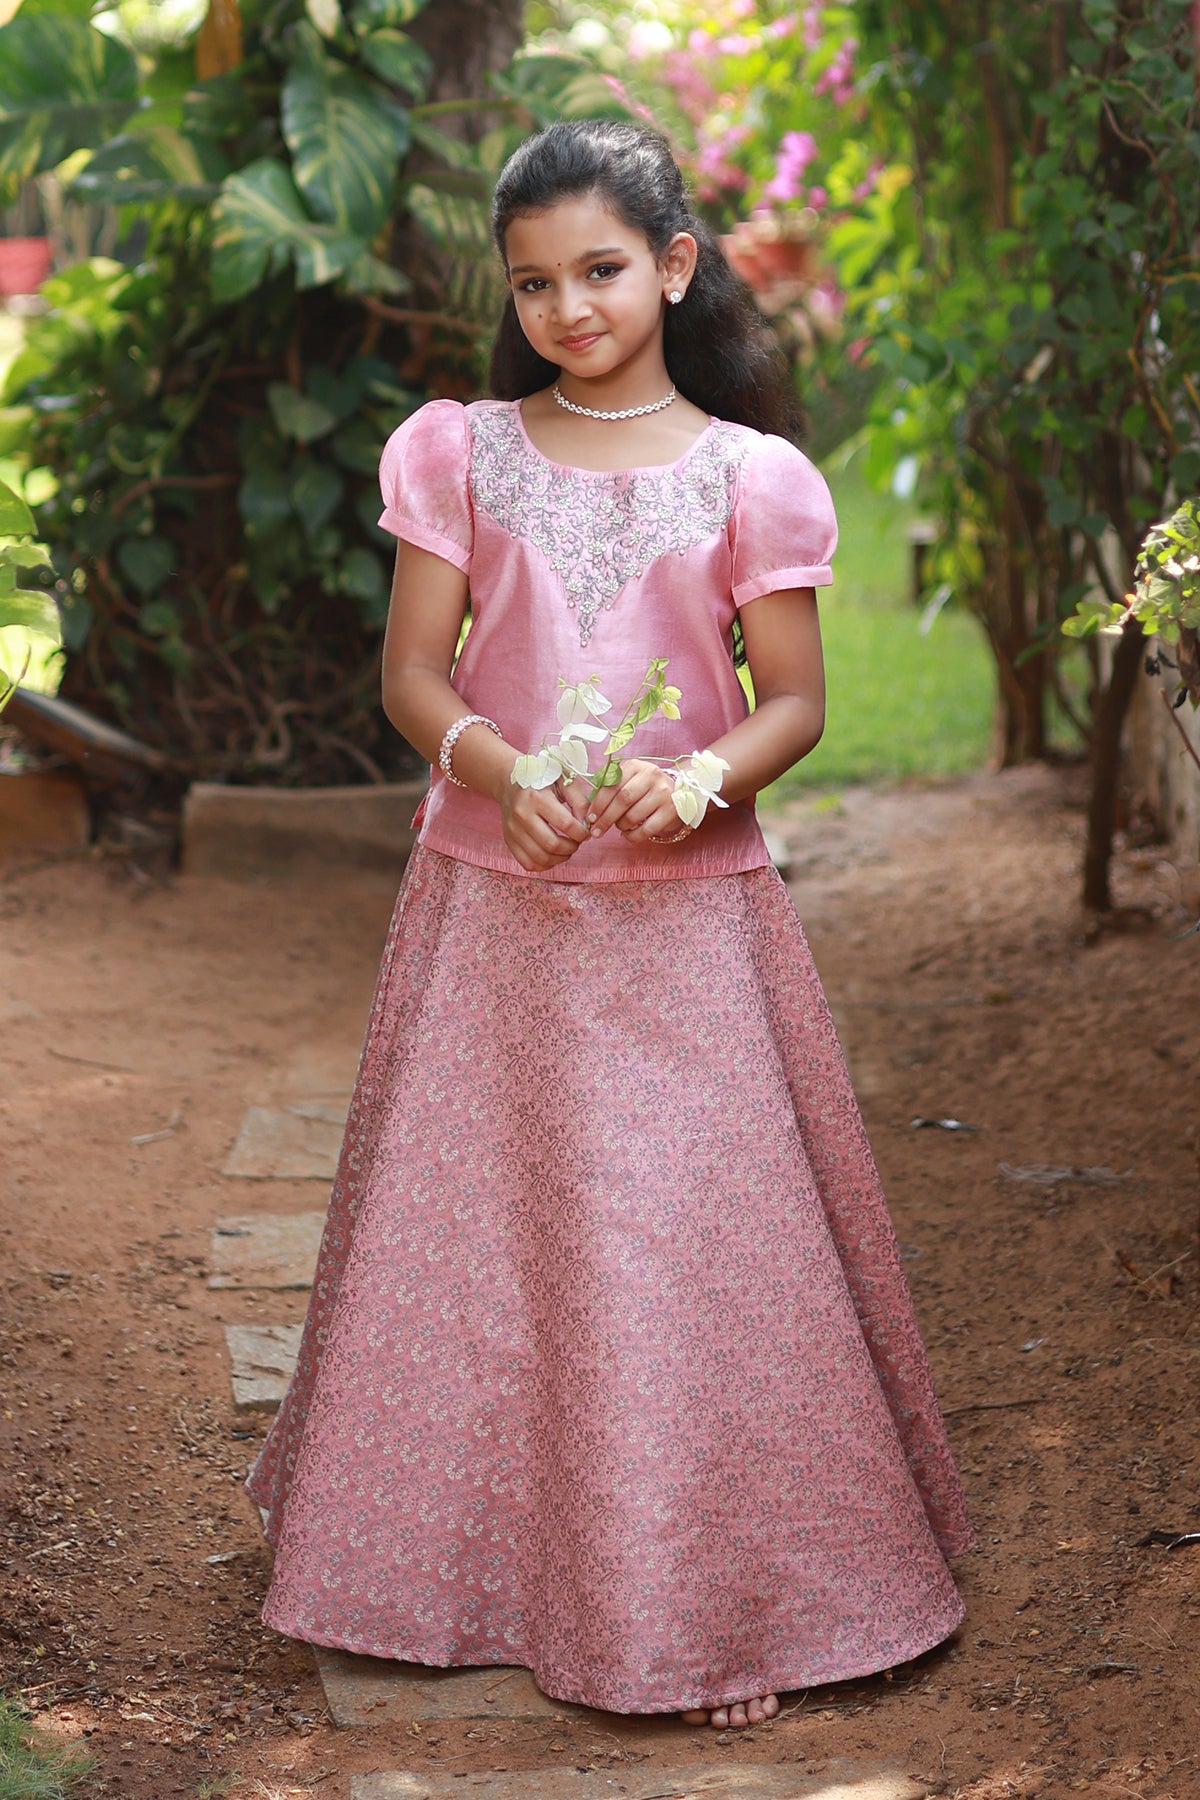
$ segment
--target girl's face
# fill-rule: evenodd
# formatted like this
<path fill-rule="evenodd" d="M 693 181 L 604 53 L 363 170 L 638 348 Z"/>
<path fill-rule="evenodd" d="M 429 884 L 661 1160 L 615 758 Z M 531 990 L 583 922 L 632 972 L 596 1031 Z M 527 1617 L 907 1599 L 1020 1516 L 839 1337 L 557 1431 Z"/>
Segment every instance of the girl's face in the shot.
<path fill-rule="evenodd" d="M 566 199 L 546 211 L 514 219 L 506 231 L 507 276 L 522 329 L 532 346 L 547 360 L 583 379 L 602 377 L 650 355 L 661 361 L 662 320 L 668 292 L 685 291 L 695 266 L 696 240 L 683 232 L 672 240 L 660 264 L 641 233 L 621 221 L 598 196 L 584 196 Z"/>

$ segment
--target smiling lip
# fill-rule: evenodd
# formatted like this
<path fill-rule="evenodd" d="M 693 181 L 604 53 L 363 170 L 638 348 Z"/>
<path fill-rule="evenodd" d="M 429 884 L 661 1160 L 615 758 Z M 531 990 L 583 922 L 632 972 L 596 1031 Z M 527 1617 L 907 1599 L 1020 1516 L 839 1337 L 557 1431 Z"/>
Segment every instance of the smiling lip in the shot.
<path fill-rule="evenodd" d="M 601 333 L 593 333 L 560 340 L 560 347 L 570 352 L 577 352 L 587 349 L 600 339 Z"/>

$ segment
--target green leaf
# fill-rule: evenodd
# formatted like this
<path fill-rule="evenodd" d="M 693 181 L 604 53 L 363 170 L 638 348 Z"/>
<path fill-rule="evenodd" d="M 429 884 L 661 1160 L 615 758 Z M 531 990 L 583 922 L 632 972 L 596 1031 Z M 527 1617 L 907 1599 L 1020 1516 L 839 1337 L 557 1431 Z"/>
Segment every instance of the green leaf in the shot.
<path fill-rule="evenodd" d="M 314 27 L 323 38 L 330 39 L 336 36 L 341 24 L 341 11 L 339 0 L 305 0 L 305 10 Z"/>
<path fill-rule="evenodd" d="M 423 8 L 428 0 L 354 0 L 351 15 L 354 26 L 360 30 L 374 30 L 381 27 L 402 27 L 411 22 Z"/>
<path fill-rule="evenodd" d="M 71 184 L 72 193 L 96 204 L 126 204 L 171 199 L 187 204 L 206 204 L 217 198 L 219 183 L 208 178 L 194 141 L 169 125 L 158 124 L 145 130 L 132 130 L 116 137 L 90 159 Z"/>
<path fill-rule="evenodd" d="M 117 561 L 122 571 L 142 596 L 150 596 L 158 590 L 172 570 L 175 560 L 175 552 L 171 543 L 159 534 L 146 537 L 130 537 L 122 541 L 117 551 Z"/>
<path fill-rule="evenodd" d="M 492 73 L 490 83 L 498 92 L 528 109 L 539 124 L 547 124 L 558 118 L 606 117 L 628 119 L 631 112 L 601 72 L 583 59 L 565 55 L 521 55 L 502 73 Z"/>
<path fill-rule="evenodd" d="M 340 276 L 362 252 L 359 240 L 311 219 L 285 167 L 274 159 L 262 159 L 226 179 L 215 207 L 211 280 L 213 295 L 219 301 L 237 300 L 261 283 L 264 277 L 281 272 L 292 260 L 299 289 L 317 287 Z"/>
<path fill-rule="evenodd" d="M 371 376 L 369 367 L 360 359 L 355 359 L 339 374 L 326 365 L 315 365 L 306 371 L 306 385 L 308 393 L 331 413 L 338 424 L 353 416 L 363 402 Z"/>
<path fill-rule="evenodd" d="M 268 404 L 276 424 L 282 434 L 302 444 L 306 444 L 328 434 L 337 424 L 337 416 L 319 401 L 298 391 L 287 383 L 276 382 L 269 384 L 267 391 Z"/>
<path fill-rule="evenodd" d="M 178 607 L 168 599 L 149 600 L 140 608 L 138 618 L 139 626 L 151 636 L 178 636 L 181 622 Z"/>
<path fill-rule="evenodd" d="M 343 496 L 345 489 L 344 481 L 330 465 L 313 458 L 304 458 L 292 484 L 291 496 L 294 509 L 300 519 L 307 537 L 312 541 L 334 514 Z"/>
<path fill-rule="evenodd" d="M 1046 516 L 1049 523 L 1057 527 L 1069 527 L 1076 524 L 1080 517 L 1080 506 L 1078 501 L 1072 494 L 1060 493 L 1050 500 L 1046 509 Z"/>
<path fill-rule="evenodd" d="M 25 177 L 53 169 L 77 149 L 98 147 L 109 139 L 137 104 L 137 64 L 130 49 L 77 17 L 22 12 L 0 31 L 0 174 Z"/>
<path fill-rule="evenodd" d="M 389 585 L 385 569 L 378 555 L 373 551 L 361 546 L 356 546 L 346 553 L 339 570 L 337 584 L 340 591 L 359 603 L 369 621 L 381 623 L 386 613 Z"/>
<path fill-rule="evenodd" d="M 357 474 L 374 476 L 378 468 L 383 439 L 373 424 L 366 418 L 354 420 L 338 431 L 332 442 L 334 455 L 341 466 Z M 377 518 L 381 507 L 373 498 Z"/>
<path fill-rule="evenodd" d="M 403 89 L 414 99 L 420 99 L 426 91 L 433 74 L 432 59 L 424 49 L 403 32 L 385 28 L 364 36 L 360 42 L 360 53 L 364 62 L 387 85 Z"/>
<path fill-rule="evenodd" d="M 15 589 L 8 593 L 0 595 L 0 627 L 18 626 L 52 638 L 57 642 L 61 640 L 60 620 L 54 599 L 50 594 L 33 590 Z"/>
<path fill-rule="evenodd" d="M 1177 489 L 1183 490 L 1200 486 L 1200 449 L 1186 449 L 1177 453 L 1171 460 L 1170 469 L 1171 478 Z"/>
<path fill-rule="evenodd" d="M 406 111 L 371 80 L 326 58 L 314 35 L 304 55 L 292 66 L 281 92 L 281 120 L 284 137 L 291 152 L 295 182 L 318 217 L 370 242 L 385 224 L 395 183 L 398 160 L 410 144 Z"/>
<path fill-rule="evenodd" d="M 263 464 L 249 469 L 240 486 L 238 497 L 239 507 L 249 539 L 260 540 L 274 536 L 284 527 L 294 522 L 291 494 L 291 478 L 288 471 L 278 466 Z"/>
<path fill-rule="evenodd" d="M 24 500 L 7 484 L 0 482 L 0 535 L 7 537 L 32 534 L 35 529 L 33 514 Z"/>

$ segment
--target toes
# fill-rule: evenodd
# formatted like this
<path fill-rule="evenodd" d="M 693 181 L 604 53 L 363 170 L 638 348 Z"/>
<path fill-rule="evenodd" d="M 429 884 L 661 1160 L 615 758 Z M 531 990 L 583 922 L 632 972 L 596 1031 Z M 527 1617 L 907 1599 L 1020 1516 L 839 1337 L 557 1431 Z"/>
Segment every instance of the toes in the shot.
<path fill-rule="evenodd" d="M 690 1725 L 705 1725 L 709 1723 L 710 1715 L 708 1709 L 694 1709 L 681 1712 L 680 1718 Z"/>
<path fill-rule="evenodd" d="M 740 1729 L 745 1727 L 748 1723 L 746 1707 L 743 1703 L 735 1703 L 729 1710 L 729 1727 Z"/>
<path fill-rule="evenodd" d="M 780 1709 L 778 1697 L 774 1693 L 763 1696 L 761 1703 L 763 1708 L 764 1717 L 768 1719 L 773 1718 L 778 1715 Z"/>
<path fill-rule="evenodd" d="M 762 1700 L 756 1697 L 746 1702 L 746 1711 L 748 1723 L 753 1726 L 764 1721 L 766 1716 Z"/>
<path fill-rule="evenodd" d="M 709 1724 L 718 1729 L 726 1729 L 730 1723 L 730 1713 L 728 1707 L 721 1707 L 710 1711 L 709 1716 Z"/>

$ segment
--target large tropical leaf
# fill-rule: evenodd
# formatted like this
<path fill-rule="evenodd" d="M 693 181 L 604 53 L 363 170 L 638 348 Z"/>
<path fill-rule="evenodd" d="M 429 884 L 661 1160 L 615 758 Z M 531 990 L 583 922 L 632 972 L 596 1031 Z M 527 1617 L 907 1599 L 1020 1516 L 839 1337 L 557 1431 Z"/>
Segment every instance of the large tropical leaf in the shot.
<path fill-rule="evenodd" d="M 211 279 L 214 296 L 219 302 L 237 299 L 249 292 L 267 276 L 282 271 L 290 261 L 294 262 L 298 288 L 316 287 L 337 278 L 361 256 L 364 247 L 358 238 L 311 219 L 287 170 L 277 161 L 265 158 L 226 178 L 214 210 L 215 227 Z"/>
<path fill-rule="evenodd" d="M 21 178 L 54 168 L 77 149 L 98 147 L 112 137 L 137 104 L 137 64 L 127 47 L 93 28 L 82 19 L 50 14 L 20 14 L 0 30 L 0 174 Z"/>
<path fill-rule="evenodd" d="M 363 36 L 358 47 L 364 63 L 383 81 L 392 87 L 400 88 L 417 100 L 425 93 L 433 74 L 433 64 L 428 52 L 406 33 L 388 28 L 383 28 Z"/>
<path fill-rule="evenodd" d="M 155 201 L 169 198 L 198 205 L 216 199 L 220 183 L 207 172 L 195 141 L 164 123 L 155 125 L 121 134 L 93 155 L 71 186 L 80 197 L 99 204 Z"/>
<path fill-rule="evenodd" d="M 541 126 L 559 119 L 598 117 L 630 118 L 630 109 L 611 80 L 586 61 L 563 55 L 531 55 L 518 57 L 507 71 L 491 73 L 490 84 L 503 96 L 527 109 Z"/>
<path fill-rule="evenodd" d="M 305 33 L 303 51 L 286 78 L 281 93 L 282 131 L 291 152 L 295 181 L 316 215 L 364 239 L 373 240 L 385 223 L 393 193 L 398 162 L 410 143 L 406 111 L 371 79 L 327 58 L 314 32 Z"/>

